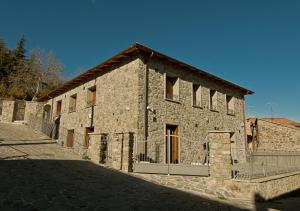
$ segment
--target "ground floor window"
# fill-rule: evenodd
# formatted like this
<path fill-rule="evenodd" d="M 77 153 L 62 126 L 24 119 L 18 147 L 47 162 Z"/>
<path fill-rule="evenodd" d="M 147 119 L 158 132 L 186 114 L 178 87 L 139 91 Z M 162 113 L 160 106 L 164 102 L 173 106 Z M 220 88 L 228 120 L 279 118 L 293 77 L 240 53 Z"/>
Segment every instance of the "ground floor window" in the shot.
<path fill-rule="evenodd" d="M 89 141 L 90 137 L 89 139 L 89 133 L 93 133 L 94 131 L 94 127 L 87 127 L 86 126 L 85 131 L 84 144 L 83 142 L 84 147 L 88 147 L 89 145 Z"/>

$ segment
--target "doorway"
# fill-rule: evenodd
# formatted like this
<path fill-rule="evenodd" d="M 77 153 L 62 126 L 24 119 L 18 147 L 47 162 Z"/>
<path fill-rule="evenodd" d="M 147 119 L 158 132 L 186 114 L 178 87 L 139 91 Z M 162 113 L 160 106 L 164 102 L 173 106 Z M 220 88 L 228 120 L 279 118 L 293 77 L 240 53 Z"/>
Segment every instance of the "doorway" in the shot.
<path fill-rule="evenodd" d="M 89 133 L 93 133 L 94 131 L 94 127 L 86 127 L 85 130 L 84 145 L 84 147 L 89 147 L 89 139 L 90 141 Z"/>
<path fill-rule="evenodd" d="M 178 126 L 176 125 L 166 125 L 166 163 L 177 164 L 179 163 L 179 137 Z"/>
<path fill-rule="evenodd" d="M 73 147 L 74 139 L 74 129 L 70 129 L 72 130 L 68 130 L 67 139 L 67 147 Z"/>

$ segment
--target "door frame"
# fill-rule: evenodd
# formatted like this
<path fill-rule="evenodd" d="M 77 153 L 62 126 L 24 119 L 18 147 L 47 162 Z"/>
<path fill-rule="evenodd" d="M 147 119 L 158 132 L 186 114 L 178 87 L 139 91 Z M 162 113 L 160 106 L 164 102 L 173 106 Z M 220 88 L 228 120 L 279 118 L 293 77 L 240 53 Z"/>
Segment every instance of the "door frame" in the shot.
<path fill-rule="evenodd" d="M 165 156 L 165 160 L 164 158 L 166 164 L 180 164 L 180 149 L 181 149 L 180 145 L 181 145 L 179 133 L 179 125 L 177 124 L 170 123 L 166 123 L 164 126 L 164 132 L 165 142 L 164 140 L 165 146 L 165 151 L 164 149 L 165 153 L 164 152 Z M 167 126 L 176 126 L 178 132 L 177 137 L 177 158 L 178 162 L 176 163 L 171 163 L 171 147 L 170 149 L 170 153 L 168 153 L 169 147 L 168 149 L 167 140 Z M 170 154 L 170 157 L 167 156 Z M 170 142 L 171 144 L 171 139 Z"/>

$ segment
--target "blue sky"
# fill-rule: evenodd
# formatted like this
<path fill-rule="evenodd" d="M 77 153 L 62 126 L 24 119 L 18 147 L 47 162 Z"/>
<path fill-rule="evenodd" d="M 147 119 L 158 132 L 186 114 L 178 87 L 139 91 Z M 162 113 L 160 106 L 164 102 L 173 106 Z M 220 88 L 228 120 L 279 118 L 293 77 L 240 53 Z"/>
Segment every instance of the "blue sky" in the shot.
<path fill-rule="evenodd" d="M 18 0 L 1 0 L 0 11 L 0 37 L 5 38 L 8 46 L 12 48 L 20 37 L 24 34 L 27 39 L 27 48 L 41 48 L 49 51 L 53 51 L 64 64 L 68 77 L 76 76 L 79 71 L 89 69 L 133 43 L 138 42 L 173 57 L 255 91 L 254 95 L 247 97 L 247 114 L 253 116 L 278 116 L 285 117 L 300 121 L 300 28 L 300 1 L 282 0 L 235 0 L 194 0 L 180 1 L 154 0 L 150 1 L 136 0 L 119 1 L 97 0 Z"/>

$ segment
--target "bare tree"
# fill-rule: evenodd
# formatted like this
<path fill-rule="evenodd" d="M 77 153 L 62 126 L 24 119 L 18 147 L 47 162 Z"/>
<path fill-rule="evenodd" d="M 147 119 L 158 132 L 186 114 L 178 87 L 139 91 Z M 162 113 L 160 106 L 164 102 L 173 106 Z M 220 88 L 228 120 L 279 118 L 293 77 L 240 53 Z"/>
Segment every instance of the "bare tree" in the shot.
<path fill-rule="evenodd" d="M 35 49 L 31 51 L 31 57 L 18 67 L 18 69 L 13 73 L 8 78 L 10 86 L 9 87 L 9 94 L 15 98 L 21 99 L 33 100 L 42 95 L 43 95 L 53 89 L 54 89 L 62 83 L 61 74 L 63 69 L 63 65 L 58 60 L 52 52 L 48 53 L 39 49 Z"/>

